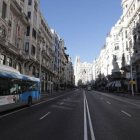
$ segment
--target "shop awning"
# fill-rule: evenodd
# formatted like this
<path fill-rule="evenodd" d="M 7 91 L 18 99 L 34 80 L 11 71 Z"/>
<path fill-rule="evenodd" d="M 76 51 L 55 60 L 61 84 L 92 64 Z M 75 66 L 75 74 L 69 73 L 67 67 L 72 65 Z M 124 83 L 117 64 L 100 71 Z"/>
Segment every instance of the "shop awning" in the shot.
<path fill-rule="evenodd" d="M 110 86 L 112 86 L 110 85 L 114 82 L 110 82 L 107 86 L 107 87 Z"/>

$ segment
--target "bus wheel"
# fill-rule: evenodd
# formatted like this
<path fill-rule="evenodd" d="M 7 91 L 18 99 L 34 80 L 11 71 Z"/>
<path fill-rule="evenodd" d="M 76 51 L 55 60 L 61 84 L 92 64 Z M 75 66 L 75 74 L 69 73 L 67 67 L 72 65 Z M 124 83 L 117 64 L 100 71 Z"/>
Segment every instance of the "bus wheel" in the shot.
<path fill-rule="evenodd" d="M 30 96 L 28 99 L 28 106 L 29 108 L 32 104 L 32 98 Z"/>

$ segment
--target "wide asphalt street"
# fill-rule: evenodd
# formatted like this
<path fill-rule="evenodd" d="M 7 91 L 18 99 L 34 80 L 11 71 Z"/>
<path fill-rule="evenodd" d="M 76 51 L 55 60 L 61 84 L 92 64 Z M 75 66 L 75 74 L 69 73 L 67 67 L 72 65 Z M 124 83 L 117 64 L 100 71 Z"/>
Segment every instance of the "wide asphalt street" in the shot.
<path fill-rule="evenodd" d="M 32 105 L 32 107 L 24 107 L 5 112 L 0 115 L 0 140 L 140 140 L 140 101 L 138 100 L 129 99 L 111 94 L 102 92 L 82 90 L 76 90 L 61 95 L 57 95 L 48 97 L 44 95 L 40 102 Z"/>

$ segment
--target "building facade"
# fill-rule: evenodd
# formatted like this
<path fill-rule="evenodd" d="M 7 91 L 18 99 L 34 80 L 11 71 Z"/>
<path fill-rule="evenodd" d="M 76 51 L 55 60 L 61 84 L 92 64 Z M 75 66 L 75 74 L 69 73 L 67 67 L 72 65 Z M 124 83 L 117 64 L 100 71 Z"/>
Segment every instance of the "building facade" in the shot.
<path fill-rule="evenodd" d="M 100 80 L 101 81 L 97 84 L 101 84 L 105 78 L 107 81 L 107 83 L 112 83 L 112 86 L 116 87 L 117 90 L 121 89 L 121 91 L 127 91 L 131 90 L 132 86 L 132 85 L 128 84 L 130 83 L 131 76 L 130 75 L 131 69 L 130 65 L 132 61 L 133 80 L 135 84 L 133 86 L 135 92 L 140 92 L 139 85 L 139 56 L 139 43 L 140 15 L 140 1 L 138 0 L 122 0 L 122 1 L 121 5 L 123 9 L 123 13 L 118 21 L 108 34 L 106 39 L 106 43 L 105 47 L 102 48 L 100 55 L 98 59 L 94 60 L 93 65 L 94 71 L 93 69 L 94 81 L 96 81 L 97 82 L 99 78 Z M 128 75 L 130 76 L 125 76 Z"/>
<path fill-rule="evenodd" d="M 12 67 L 18 70 L 21 74 L 28 75 L 42 79 L 41 80 L 41 88 L 42 92 L 46 92 L 49 89 L 51 92 L 54 88 L 56 75 L 58 75 L 59 71 L 59 51 L 55 52 L 54 47 L 55 45 L 58 51 L 59 49 L 59 44 L 60 40 L 58 37 L 58 42 L 56 42 L 56 37 L 52 32 L 44 17 L 39 8 L 39 0 L 1 0 L 0 3 L 0 64 L 7 65 Z M 57 58 L 57 60 L 55 59 L 53 58 Z M 57 71 L 56 69 L 57 66 Z"/>
<path fill-rule="evenodd" d="M 82 63 L 80 60 L 80 57 L 78 56 L 76 56 L 75 63 L 74 71 L 75 79 L 75 85 L 78 86 L 83 85 L 92 84 L 92 78 L 93 80 L 92 76 L 93 78 L 92 73 L 92 64 L 86 62 Z"/>

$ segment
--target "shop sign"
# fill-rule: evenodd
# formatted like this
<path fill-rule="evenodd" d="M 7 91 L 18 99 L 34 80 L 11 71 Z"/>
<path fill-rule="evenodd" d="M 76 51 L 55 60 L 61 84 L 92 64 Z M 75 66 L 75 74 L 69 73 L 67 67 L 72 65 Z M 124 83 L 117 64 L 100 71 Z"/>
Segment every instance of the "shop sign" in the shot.
<path fill-rule="evenodd" d="M 135 81 L 129 81 L 129 84 L 135 84 Z"/>
<path fill-rule="evenodd" d="M 126 78 L 130 78 L 130 72 L 127 72 L 126 74 Z"/>

